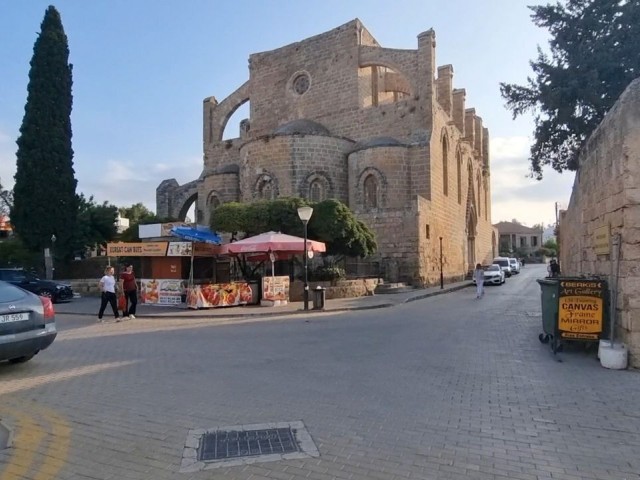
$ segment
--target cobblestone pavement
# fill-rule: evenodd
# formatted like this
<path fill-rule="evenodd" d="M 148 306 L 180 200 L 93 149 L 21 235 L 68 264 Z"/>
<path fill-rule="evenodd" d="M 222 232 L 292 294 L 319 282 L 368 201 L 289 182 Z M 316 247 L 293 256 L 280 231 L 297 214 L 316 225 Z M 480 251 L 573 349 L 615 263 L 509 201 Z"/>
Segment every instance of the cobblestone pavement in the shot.
<path fill-rule="evenodd" d="M 601 368 L 594 351 L 568 347 L 557 359 L 536 338 L 541 329 L 539 288 L 534 279 L 545 274 L 542 266 L 529 266 L 501 287 L 487 287 L 485 297 L 478 301 L 472 288 L 391 307 L 368 310 L 237 319 L 213 325 L 204 318 L 141 319 L 115 324 L 94 324 L 92 317 L 61 316 L 62 332 L 51 347 L 24 365 L 0 365 L 0 419 L 14 431 L 13 447 L 0 452 L 0 480 L 29 479 L 185 479 L 355 479 L 562 479 L 640 479 L 640 376 L 638 371 L 612 371 Z M 189 431 L 220 426 L 302 421 L 321 455 L 316 458 L 292 459 L 180 473 L 182 457 Z"/>

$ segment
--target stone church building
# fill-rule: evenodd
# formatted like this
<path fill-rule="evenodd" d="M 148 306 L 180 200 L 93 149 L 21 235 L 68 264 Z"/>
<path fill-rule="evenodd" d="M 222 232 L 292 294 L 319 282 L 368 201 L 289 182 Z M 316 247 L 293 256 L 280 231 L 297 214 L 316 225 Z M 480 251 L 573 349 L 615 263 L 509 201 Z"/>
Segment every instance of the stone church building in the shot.
<path fill-rule="evenodd" d="M 498 244 L 491 222 L 489 135 L 475 109 L 465 107 L 465 89 L 452 89 L 453 69 L 451 65 L 436 67 L 434 30 L 418 34 L 417 49 L 384 49 L 357 19 L 333 30 L 272 51 L 252 54 L 249 59 L 249 79 L 222 102 L 213 97 L 204 99 L 203 131 L 204 165 L 199 179 L 180 186 L 174 178 L 163 181 L 157 189 L 157 215 L 183 218 L 195 201 L 197 221 L 206 224 L 217 206 L 230 201 L 250 202 L 258 199 L 297 196 L 316 201 L 334 197 L 348 205 L 358 218 L 375 232 L 379 248 L 376 256 L 388 281 L 406 281 L 418 286 L 439 283 L 441 263 L 445 280 L 460 280 L 477 262 L 490 264 Z M 223 140 L 223 131 L 232 114 L 247 101 L 251 117 L 240 122 L 239 138 Z"/>

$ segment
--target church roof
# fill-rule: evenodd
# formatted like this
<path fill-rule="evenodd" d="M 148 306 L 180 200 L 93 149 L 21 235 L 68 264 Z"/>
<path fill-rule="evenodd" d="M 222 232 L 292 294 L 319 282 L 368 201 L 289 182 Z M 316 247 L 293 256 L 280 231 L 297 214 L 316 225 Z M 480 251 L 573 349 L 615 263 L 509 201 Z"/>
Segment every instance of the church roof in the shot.
<path fill-rule="evenodd" d="M 292 135 L 296 134 L 311 135 L 318 135 L 327 136 L 331 135 L 328 129 L 319 123 L 305 119 L 299 119 L 284 124 L 280 126 L 275 130 L 274 134 L 279 135 Z"/>
<path fill-rule="evenodd" d="M 392 147 L 401 146 L 406 147 L 407 145 L 392 137 L 386 136 L 380 136 L 362 140 L 356 143 L 351 151 L 351 153 L 371 148 L 382 147 Z"/>
<path fill-rule="evenodd" d="M 493 225 L 496 229 L 497 228 L 500 234 L 534 234 L 538 235 L 542 233 L 542 229 L 528 227 L 515 222 L 500 222 Z"/>

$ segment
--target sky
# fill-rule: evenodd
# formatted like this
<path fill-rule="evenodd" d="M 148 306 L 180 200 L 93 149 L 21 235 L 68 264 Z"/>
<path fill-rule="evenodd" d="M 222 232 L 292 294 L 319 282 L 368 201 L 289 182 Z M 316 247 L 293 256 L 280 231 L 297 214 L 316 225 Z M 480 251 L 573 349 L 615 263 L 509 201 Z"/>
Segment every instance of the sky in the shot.
<path fill-rule="evenodd" d="M 74 163 L 79 192 L 122 208 L 140 202 L 155 212 L 155 189 L 163 179 L 174 178 L 181 184 L 197 179 L 202 170 L 202 101 L 211 95 L 221 101 L 247 80 L 249 54 L 271 50 L 332 29 L 358 17 L 384 48 L 417 49 L 417 35 L 431 28 L 436 30 L 436 65 L 454 65 L 454 88 L 466 88 L 466 108 L 474 107 L 490 133 L 492 222 L 517 220 L 526 225 L 555 223 L 555 205 L 568 206 L 574 175 L 545 169 L 543 181 L 530 178 L 528 155 L 534 126 L 531 115 L 514 120 L 499 92 L 499 82 L 523 84 L 531 73 L 529 61 L 536 57 L 537 47 L 547 48 L 548 33 L 532 24 L 527 6 L 536 0 L 397 0 L 393 2 L 374 0 L 297 0 L 57 0 L 0 0 L 0 181 L 5 188 L 13 187 L 16 145 L 26 100 L 29 68 L 33 47 L 47 6 L 53 4 L 60 13 L 68 39 L 73 73 L 73 109 L 72 116 Z M 249 113 L 240 108 L 229 122 L 224 138 L 238 137 L 237 123 Z"/>

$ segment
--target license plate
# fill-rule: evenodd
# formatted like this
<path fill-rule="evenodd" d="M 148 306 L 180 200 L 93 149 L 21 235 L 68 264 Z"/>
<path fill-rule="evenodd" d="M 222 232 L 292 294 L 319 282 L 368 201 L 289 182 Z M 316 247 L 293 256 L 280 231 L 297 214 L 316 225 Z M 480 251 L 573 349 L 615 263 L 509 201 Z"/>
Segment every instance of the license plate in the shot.
<path fill-rule="evenodd" d="M 0 324 L 7 323 L 15 322 L 24 321 L 29 319 L 29 313 L 16 313 L 14 314 L 10 314 L 0 315 Z"/>

